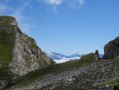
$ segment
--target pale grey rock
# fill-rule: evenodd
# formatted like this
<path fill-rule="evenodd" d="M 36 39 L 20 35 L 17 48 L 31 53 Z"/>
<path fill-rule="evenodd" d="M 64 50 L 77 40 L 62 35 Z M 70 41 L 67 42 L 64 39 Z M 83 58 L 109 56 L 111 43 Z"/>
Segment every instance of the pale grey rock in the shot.
<path fill-rule="evenodd" d="M 35 71 L 35 70 L 44 68 L 52 64 L 53 63 L 50 58 L 47 57 L 44 53 L 37 45 L 34 39 L 30 37 L 23 33 L 19 27 L 17 22 L 15 18 L 7 16 L 0 16 L 0 36 L 1 34 L 0 41 L 0 48 L 1 52 L 3 49 L 1 49 L 3 46 L 4 48 L 5 53 L 7 53 L 7 55 L 3 54 L 2 55 L 0 54 L 0 61 L 0 90 L 7 87 L 7 86 L 11 85 L 16 82 L 18 82 L 18 77 L 28 74 L 30 72 Z"/>
<path fill-rule="evenodd" d="M 21 76 L 26 74 L 32 71 L 45 67 L 51 64 L 51 62 L 49 58 L 45 55 L 37 45 L 35 41 L 35 40 L 28 36 L 23 33 L 22 32 L 18 26 L 17 22 L 16 21 L 16 20 L 10 24 L 15 25 L 17 25 L 15 33 L 15 35 L 14 48 L 12 53 L 13 57 L 13 59 L 9 66 L 10 66 L 12 72 L 16 74 Z"/>

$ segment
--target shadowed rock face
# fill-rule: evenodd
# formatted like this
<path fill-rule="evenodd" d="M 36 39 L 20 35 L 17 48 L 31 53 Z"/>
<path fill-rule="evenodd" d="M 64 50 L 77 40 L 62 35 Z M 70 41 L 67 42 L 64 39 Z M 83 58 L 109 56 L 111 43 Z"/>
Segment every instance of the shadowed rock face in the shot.
<path fill-rule="evenodd" d="M 111 41 L 107 44 L 104 46 L 104 59 L 112 59 L 118 56 L 119 56 L 119 35 L 118 37 Z"/>
<path fill-rule="evenodd" d="M 51 62 L 50 60 L 42 51 L 36 44 L 35 40 L 28 36 L 23 33 L 22 32 L 19 27 L 17 22 L 15 18 L 6 16 L 0 16 L 0 68 L 6 67 L 7 69 L 7 71 L 9 71 L 17 75 L 21 76 L 26 74 L 37 69 L 46 67 L 47 66 L 51 64 Z"/>

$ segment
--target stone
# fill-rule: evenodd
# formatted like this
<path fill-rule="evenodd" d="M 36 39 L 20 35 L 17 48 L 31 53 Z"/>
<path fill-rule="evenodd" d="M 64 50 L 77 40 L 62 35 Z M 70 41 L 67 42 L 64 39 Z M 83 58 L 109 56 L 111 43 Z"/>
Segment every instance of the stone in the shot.
<path fill-rule="evenodd" d="M 94 56 L 97 62 L 99 59 L 99 54 L 98 50 L 96 50 Z"/>
<path fill-rule="evenodd" d="M 104 57 L 102 58 L 109 60 L 107 59 L 112 59 L 117 57 L 118 55 L 119 57 L 119 35 L 118 37 L 111 41 L 107 44 L 104 46 Z"/>
<path fill-rule="evenodd" d="M 17 79 L 17 76 L 22 76 L 28 74 L 30 72 L 34 71 L 38 69 L 41 69 L 48 66 L 52 64 L 52 63 L 51 59 L 47 57 L 43 51 L 38 47 L 34 39 L 30 37 L 23 33 L 21 29 L 20 29 L 16 20 L 14 17 L 4 16 L 0 16 L 0 82 L 0 89 L 5 87 L 8 81 L 12 81 L 14 77 L 15 78 Z M 4 85 L 1 83 L 4 83 L 3 81 L 5 81 L 5 84 Z"/>

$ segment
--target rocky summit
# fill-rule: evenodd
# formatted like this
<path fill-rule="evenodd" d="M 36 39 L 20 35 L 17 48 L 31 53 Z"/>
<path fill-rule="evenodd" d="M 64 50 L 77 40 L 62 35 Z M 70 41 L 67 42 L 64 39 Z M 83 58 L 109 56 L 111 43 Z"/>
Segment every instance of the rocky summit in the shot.
<path fill-rule="evenodd" d="M 30 72 L 35 70 L 43 68 L 48 66 L 51 65 L 52 62 L 45 54 L 37 45 L 34 39 L 30 37 L 23 33 L 19 27 L 17 22 L 15 18 L 14 17 L 4 16 L 0 16 L 0 89 L 3 88 L 8 85 L 9 82 L 12 82 L 12 80 L 17 78 L 17 76 L 21 76 L 25 75 Z"/>
<path fill-rule="evenodd" d="M 104 46 L 104 58 L 107 59 L 112 59 L 118 56 L 119 56 L 119 35 L 118 37 L 111 41 L 107 44 Z"/>

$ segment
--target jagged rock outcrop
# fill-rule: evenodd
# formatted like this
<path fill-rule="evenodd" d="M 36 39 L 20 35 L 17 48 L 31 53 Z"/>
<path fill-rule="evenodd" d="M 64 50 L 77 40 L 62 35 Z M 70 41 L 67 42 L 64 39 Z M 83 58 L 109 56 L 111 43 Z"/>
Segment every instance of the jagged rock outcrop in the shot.
<path fill-rule="evenodd" d="M 112 59 L 118 56 L 119 56 L 119 35 L 118 37 L 111 41 L 107 44 L 104 46 L 104 57 L 102 58 L 107 59 Z"/>
<path fill-rule="evenodd" d="M 94 55 L 97 62 L 99 59 L 99 54 L 98 50 L 96 50 Z"/>
<path fill-rule="evenodd" d="M 15 18 L 6 16 L 0 16 L 0 87 L 3 87 L 7 84 L 3 84 L 8 82 L 5 81 L 10 80 L 12 80 L 18 76 L 22 76 L 30 72 L 38 69 L 43 68 L 47 66 L 52 64 L 52 62 L 45 54 L 37 45 L 34 39 L 33 39 L 25 34 L 21 31 Z"/>

